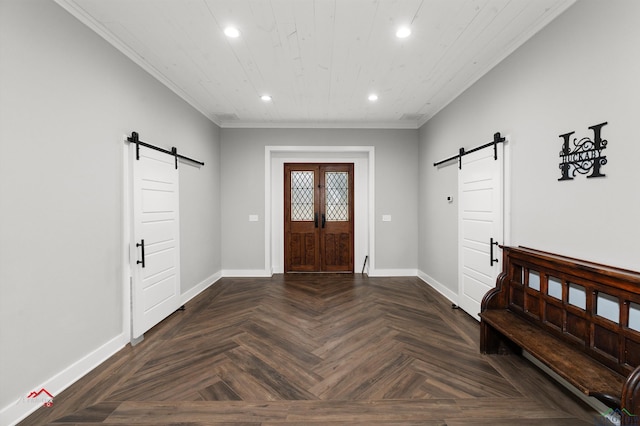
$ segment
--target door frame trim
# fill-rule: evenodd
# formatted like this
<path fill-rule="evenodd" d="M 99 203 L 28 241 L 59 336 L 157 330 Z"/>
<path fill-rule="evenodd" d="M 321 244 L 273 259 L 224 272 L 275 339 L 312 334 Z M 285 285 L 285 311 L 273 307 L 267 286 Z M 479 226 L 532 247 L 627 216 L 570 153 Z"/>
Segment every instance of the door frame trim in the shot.
<path fill-rule="evenodd" d="M 121 221 L 122 219 L 122 282 L 123 286 L 122 291 L 123 306 L 122 317 L 122 332 L 127 343 L 130 342 L 133 334 L 132 327 L 132 313 L 131 309 L 132 293 L 132 273 L 130 261 L 130 244 L 132 228 L 133 207 L 132 206 L 132 188 L 130 187 L 132 180 L 132 169 L 133 165 L 131 160 L 134 148 L 130 143 L 123 143 L 123 167 L 122 171 L 123 181 L 123 197 L 122 201 L 123 205 Z M 123 140 L 127 141 L 128 135 L 124 135 Z"/>
<path fill-rule="evenodd" d="M 374 217 L 375 195 L 375 147 L 371 146 L 265 146 L 265 273 L 269 276 L 275 273 L 282 273 L 284 269 L 284 259 L 278 259 L 284 252 L 284 236 L 282 218 L 284 208 L 279 201 L 283 199 L 284 162 L 354 162 L 354 188 L 366 184 L 368 191 L 356 191 L 354 205 L 356 212 L 356 216 L 366 217 L 366 224 L 356 220 L 355 227 L 354 272 L 360 272 L 358 263 L 368 256 L 367 266 L 366 270 L 370 275 L 375 274 L 375 222 Z"/>

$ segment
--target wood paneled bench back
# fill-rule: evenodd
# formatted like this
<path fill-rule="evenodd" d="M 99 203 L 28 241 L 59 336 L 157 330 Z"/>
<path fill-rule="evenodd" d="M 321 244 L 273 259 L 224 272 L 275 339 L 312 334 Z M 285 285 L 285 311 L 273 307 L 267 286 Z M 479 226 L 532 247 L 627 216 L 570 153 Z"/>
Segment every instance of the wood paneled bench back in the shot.
<path fill-rule="evenodd" d="M 585 394 L 596 398 L 608 406 L 626 413 L 640 415 L 640 273 L 526 248 L 503 246 L 503 271 L 497 279 L 496 286 L 484 296 L 481 306 L 481 326 L 480 349 L 483 354 L 490 354 L 525 350 Z"/>

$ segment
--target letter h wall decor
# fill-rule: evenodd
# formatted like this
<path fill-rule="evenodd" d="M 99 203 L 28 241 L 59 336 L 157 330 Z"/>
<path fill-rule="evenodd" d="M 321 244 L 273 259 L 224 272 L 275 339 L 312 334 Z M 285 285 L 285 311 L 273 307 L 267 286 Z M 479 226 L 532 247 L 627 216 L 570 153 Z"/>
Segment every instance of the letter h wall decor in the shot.
<path fill-rule="evenodd" d="M 576 132 L 570 132 L 558 136 L 563 139 L 563 145 L 560 154 L 560 162 L 559 167 L 561 171 L 561 178 L 557 179 L 560 181 L 572 180 L 576 175 L 576 173 L 587 175 L 587 178 L 600 177 L 605 177 L 600 168 L 607 163 L 607 159 L 603 152 L 609 142 L 601 137 L 602 128 L 609 123 L 605 122 L 599 124 L 589 127 L 593 132 L 593 139 L 586 137 L 579 139 L 573 138 L 572 147 L 570 143 L 571 136 Z"/>

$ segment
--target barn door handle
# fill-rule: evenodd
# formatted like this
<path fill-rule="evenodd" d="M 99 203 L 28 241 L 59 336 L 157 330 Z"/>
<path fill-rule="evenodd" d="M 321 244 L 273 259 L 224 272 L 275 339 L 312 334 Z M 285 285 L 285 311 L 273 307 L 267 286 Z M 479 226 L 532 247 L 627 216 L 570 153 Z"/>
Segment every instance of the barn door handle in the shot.
<path fill-rule="evenodd" d="M 493 262 L 498 263 L 498 259 L 496 258 L 494 259 L 493 247 L 494 245 L 498 246 L 499 243 L 498 242 L 493 240 L 493 238 L 490 238 L 490 266 L 493 266 Z"/>
<path fill-rule="evenodd" d="M 322 228 L 325 228 L 326 218 L 324 212 L 322 215 Z"/>
<path fill-rule="evenodd" d="M 145 253 L 144 238 L 143 240 L 142 238 L 140 243 L 136 243 L 136 247 L 141 247 L 142 260 L 139 260 L 135 263 L 137 264 L 141 264 L 143 269 L 144 267 L 145 269 Z"/>
<path fill-rule="evenodd" d="M 315 228 L 318 228 L 318 213 L 316 213 L 318 212 L 314 213 L 314 222 Z"/>

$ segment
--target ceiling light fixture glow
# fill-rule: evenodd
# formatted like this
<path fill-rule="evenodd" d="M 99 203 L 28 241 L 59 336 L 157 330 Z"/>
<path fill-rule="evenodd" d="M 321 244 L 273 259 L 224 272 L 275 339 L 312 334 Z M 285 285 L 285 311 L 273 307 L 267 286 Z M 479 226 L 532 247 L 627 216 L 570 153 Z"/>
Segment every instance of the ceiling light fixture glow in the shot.
<path fill-rule="evenodd" d="M 232 38 L 237 38 L 240 36 L 240 32 L 237 28 L 232 26 L 229 26 L 224 29 L 224 33 L 227 37 Z"/>
<path fill-rule="evenodd" d="M 260 99 L 265 102 L 269 102 L 273 99 L 272 98 L 270 95 L 266 94 L 262 95 L 261 95 Z"/>
<path fill-rule="evenodd" d="M 378 96 L 375 94 L 371 94 L 368 96 L 368 100 L 372 102 L 374 102 L 378 100 Z"/>
<path fill-rule="evenodd" d="M 396 33 L 396 37 L 401 38 L 406 38 L 410 36 L 411 34 L 411 30 L 409 27 L 405 26 L 403 26 L 398 29 Z"/>

